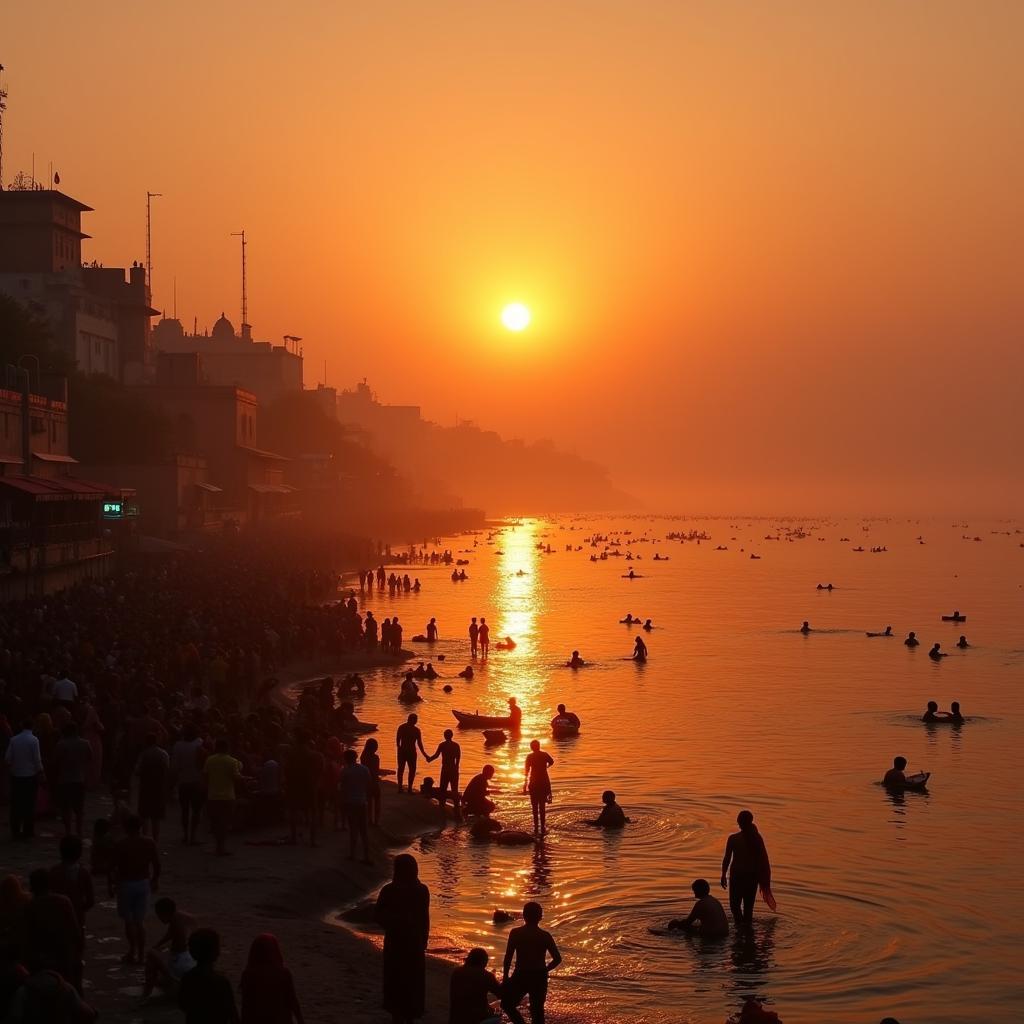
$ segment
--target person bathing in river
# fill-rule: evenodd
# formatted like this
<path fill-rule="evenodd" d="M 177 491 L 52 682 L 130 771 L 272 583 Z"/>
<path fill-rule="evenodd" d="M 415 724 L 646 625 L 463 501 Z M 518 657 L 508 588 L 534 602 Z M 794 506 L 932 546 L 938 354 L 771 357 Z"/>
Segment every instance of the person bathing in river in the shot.
<path fill-rule="evenodd" d="M 616 795 L 612 790 L 607 790 L 602 795 L 603 808 L 597 818 L 586 823 L 595 827 L 616 829 L 624 827 L 629 821 L 620 805 L 616 801 Z"/>
<path fill-rule="evenodd" d="M 436 618 L 432 617 L 429 621 L 426 627 L 426 635 L 428 643 L 433 643 L 437 641 L 439 633 L 436 622 Z"/>
<path fill-rule="evenodd" d="M 918 640 L 914 631 L 910 631 L 904 642 L 906 647 L 915 647 L 919 645 L 920 641 Z"/>
<path fill-rule="evenodd" d="M 635 640 L 634 650 L 632 656 L 632 660 L 639 662 L 646 662 L 648 655 L 648 649 L 645 643 L 641 637 L 637 636 Z"/>
<path fill-rule="evenodd" d="M 485 617 L 481 617 L 478 635 L 478 641 L 480 649 L 481 657 L 486 659 L 489 654 L 489 626 L 487 625 Z"/>
<path fill-rule="evenodd" d="M 542 835 L 546 834 L 546 804 L 552 801 L 552 792 L 548 770 L 554 763 L 554 759 L 541 749 L 540 741 L 534 740 L 530 743 L 531 753 L 526 757 L 524 791 L 529 793 L 534 824 L 534 832 Z"/>
<path fill-rule="evenodd" d="M 456 819 L 461 818 L 460 805 L 459 772 L 461 757 L 461 747 L 453 738 L 453 731 L 447 728 L 444 732 L 444 739 L 438 746 L 434 754 L 427 757 L 427 761 L 431 762 L 440 757 L 441 761 L 440 781 L 437 796 L 443 811 L 449 789 Z"/>
<path fill-rule="evenodd" d="M 564 704 L 557 705 L 557 715 L 552 719 L 551 724 L 554 727 L 559 724 L 566 724 L 579 729 L 581 723 L 579 717 L 574 713 L 567 711 Z"/>
<path fill-rule="evenodd" d="M 488 797 L 490 793 L 489 784 L 495 773 L 493 765 L 488 764 L 483 767 L 481 772 L 472 778 L 462 795 L 462 808 L 467 815 L 490 815 L 495 809 L 496 805 Z"/>
<path fill-rule="evenodd" d="M 802 634 L 806 635 L 811 632 L 811 628 L 809 625 L 809 621 L 805 620 L 799 630 Z"/>
<path fill-rule="evenodd" d="M 423 746 L 421 732 L 417 725 L 418 719 L 417 714 L 410 714 L 404 724 L 399 727 L 396 733 L 397 759 L 397 776 L 398 792 L 402 793 L 403 775 L 408 769 L 408 790 L 411 795 L 413 791 L 413 785 L 416 772 L 417 749 L 427 758 L 427 752 Z"/>
<path fill-rule="evenodd" d="M 907 764 L 907 759 L 901 756 L 896 756 L 893 761 L 893 767 L 888 770 L 885 774 L 882 781 L 883 786 L 892 789 L 903 789 L 906 785 L 907 781 L 905 771 Z"/>
<path fill-rule="evenodd" d="M 970 646 L 965 635 L 961 635 L 956 645 L 959 649 L 966 649 Z"/>
<path fill-rule="evenodd" d="M 671 920 L 668 924 L 668 930 L 698 931 L 703 938 L 723 938 L 728 935 L 729 929 L 727 915 L 720 901 L 711 894 L 711 885 L 704 879 L 697 879 L 691 885 L 696 901 L 688 916 L 684 919 Z"/>
<path fill-rule="evenodd" d="M 518 705 L 515 697 L 510 697 L 508 700 L 510 722 L 509 727 L 512 731 L 518 731 L 521 725 L 522 711 Z"/>
<path fill-rule="evenodd" d="M 939 660 L 949 655 L 940 650 L 941 645 L 937 641 L 930 650 L 929 653 L 929 657 L 934 660 Z"/>
<path fill-rule="evenodd" d="M 577 669 L 585 666 L 586 662 L 580 657 L 580 652 L 575 649 L 572 653 L 571 659 L 566 663 L 569 668 Z"/>
<path fill-rule="evenodd" d="M 728 837 L 722 864 L 721 884 L 723 889 L 728 889 L 731 912 L 737 925 L 750 925 L 753 920 L 753 908 L 759 888 L 765 902 L 773 911 L 777 908 L 771 889 L 771 868 L 765 844 L 754 822 L 754 815 L 748 810 L 742 810 L 737 817 L 739 831 Z"/>
<path fill-rule="evenodd" d="M 956 724 L 962 724 L 964 721 L 959 702 L 955 701 L 951 703 L 951 709 L 949 715 L 951 721 Z"/>
<path fill-rule="evenodd" d="M 934 722 L 939 720 L 938 715 L 938 704 L 934 701 L 929 701 L 927 705 L 926 711 L 922 717 L 921 722 Z"/>

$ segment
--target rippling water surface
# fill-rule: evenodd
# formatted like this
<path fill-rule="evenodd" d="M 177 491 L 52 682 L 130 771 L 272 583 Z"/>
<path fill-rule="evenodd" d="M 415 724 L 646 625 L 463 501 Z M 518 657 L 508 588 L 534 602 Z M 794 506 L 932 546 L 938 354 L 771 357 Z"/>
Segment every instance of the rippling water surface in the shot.
<path fill-rule="evenodd" d="M 487 761 L 498 769 L 499 818 L 529 828 L 529 802 L 519 793 L 529 740 L 539 738 L 555 759 L 549 838 L 535 848 L 484 846 L 454 827 L 417 844 L 422 876 L 433 892 L 434 945 L 484 945 L 500 959 L 507 929 L 490 924 L 491 911 L 539 899 L 566 958 L 552 995 L 564 1019 L 646 1022 L 721 1022 L 749 993 L 764 996 L 786 1021 L 875 1022 L 887 1013 L 917 1023 L 1020 1020 L 1021 827 L 1019 817 L 1024 664 L 1024 537 L 1013 524 L 945 521 L 789 521 L 632 519 L 529 520 L 487 535 L 446 541 L 470 560 L 468 582 L 453 585 L 446 569 L 415 568 L 424 585 L 420 595 L 370 598 L 377 619 L 399 613 L 407 639 L 436 615 L 443 638 L 430 653 L 446 678 L 423 685 L 424 702 L 417 707 L 429 750 L 454 723 L 451 708 L 501 714 L 509 694 L 525 708 L 521 738 L 487 749 L 479 732 L 462 731 L 463 783 Z M 725 838 L 743 807 L 753 809 L 772 856 L 777 914 L 759 905 L 753 934 L 717 943 L 648 931 L 687 911 L 694 877 L 717 881 Z M 376 673 L 358 713 L 381 724 L 384 764 L 393 764 L 392 730 L 404 716 L 394 676 Z M 452 677 L 468 662 L 467 622 L 471 614 L 487 616 L 494 639 L 509 633 L 519 644 L 511 653 L 493 651 L 470 684 Z M 934 774 L 928 794 L 889 795 L 876 783 L 897 753 Z M 634 822 L 620 834 L 601 834 L 581 823 L 597 812 L 604 788 L 613 788 Z M 962 729 L 924 726 L 917 720 L 928 700 L 960 701 L 969 720 Z M 636 629 L 618 623 L 627 612 L 654 619 L 647 665 L 629 662 Z M 547 724 L 561 701 L 584 720 L 578 739 L 553 741 Z M 620 541 L 622 555 L 592 564 L 586 537 L 598 531 Z M 667 532 L 707 530 L 709 542 L 669 542 Z M 578 672 L 561 666 L 574 647 L 592 664 Z M 936 639 L 952 655 L 937 664 L 926 653 Z M 939 619 L 956 607 L 969 616 L 962 627 Z M 909 651 L 901 640 L 915 628 L 923 646 Z M 894 639 L 864 636 L 892 624 Z M 810 536 L 788 541 L 786 530 L 799 526 Z M 973 645 L 965 652 L 953 647 L 962 631 Z M 797 631 L 805 618 L 815 630 L 807 637 Z M 644 579 L 622 579 L 631 567 Z"/>

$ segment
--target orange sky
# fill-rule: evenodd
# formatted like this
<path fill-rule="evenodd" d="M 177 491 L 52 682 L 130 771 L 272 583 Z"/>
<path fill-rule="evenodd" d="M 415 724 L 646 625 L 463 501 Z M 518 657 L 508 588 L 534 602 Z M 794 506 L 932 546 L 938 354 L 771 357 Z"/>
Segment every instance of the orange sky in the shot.
<path fill-rule="evenodd" d="M 384 399 L 421 404 L 432 419 L 472 418 L 512 436 L 547 437 L 606 463 L 617 480 L 658 506 L 689 509 L 1021 511 L 1024 506 L 1022 386 L 1024 97 L 1024 5 L 1015 0 L 839 3 L 620 2 L 186 3 L 20 5 L 6 11 L 0 62 L 6 65 L 5 184 L 34 157 L 40 179 L 53 161 L 65 190 L 93 206 L 86 255 L 113 266 L 144 258 L 145 190 L 165 193 L 154 205 L 154 304 L 170 310 L 175 276 L 179 318 L 208 327 L 223 309 L 239 321 L 237 229 L 250 236 L 250 318 L 258 337 L 304 336 L 308 381 L 347 385 L 366 375 Z M 497 314 L 513 298 L 530 305 L 535 322 L 521 337 L 502 331 Z"/>

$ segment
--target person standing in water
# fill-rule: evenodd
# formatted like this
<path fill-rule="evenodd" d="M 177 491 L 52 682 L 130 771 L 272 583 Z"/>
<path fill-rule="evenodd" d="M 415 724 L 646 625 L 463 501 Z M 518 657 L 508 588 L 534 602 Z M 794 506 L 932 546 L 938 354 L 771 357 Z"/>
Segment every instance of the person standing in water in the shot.
<path fill-rule="evenodd" d="M 472 617 L 468 632 L 471 646 L 471 656 L 476 658 L 477 652 L 479 629 L 476 617 Z"/>
<path fill-rule="evenodd" d="M 396 735 L 397 757 L 397 776 L 398 792 L 402 793 L 403 775 L 408 768 L 408 790 L 411 795 L 413 791 L 413 785 L 416 772 L 417 747 L 426 759 L 428 754 L 423 746 L 421 732 L 417 725 L 418 719 L 417 714 L 410 714 L 406 722 L 398 728 Z"/>
<path fill-rule="evenodd" d="M 537 902 L 529 902 L 523 906 L 523 925 L 513 929 L 509 934 L 503 965 L 502 993 L 501 1006 L 513 1024 L 525 1024 L 525 1020 L 517 1007 L 524 995 L 529 995 L 532 1024 L 544 1024 L 545 1017 L 544 1008 L 548 986 L 548 975 L 563 962 L 560 952 L 551 934 L 539 927 L 543 914 L 542 907 Z M 515 967 L 509 977 L 514 962 Z"/>
<path fill-rule="evenodd" d="M 489 626 L 487 625 L 485 617 L 481 617 L 478 635 L 478 640 L 480 647 L 481 657 L 487 658 L 489 653 Z"/>
<path fill-rule="evenodd" d="M 765 903 L 774 911 L 776 904 L 771 891 L 771 868 L 765 844 L 754 822 L 754 815 L 748 810 L 742 810 L 737 817 L 739 831 L 728 837 L 722 864 L 721 884 L 723 889 L 728 889 L 730 906 L 735 921 L 738 926 L 746 926 L 752 923 L 754 905 L 759 887 Z"/>
<path fill-rule="evenodd" d="M 723 938 L 728 935 L 729 927 L 726 913 L 719 900 L 711 895 L 711 885 L 704 879 L 697 879 L 691 885 L 696 901 L 688 916 L 684 919 L 671 920 L 668 924 L 668 930 L 698 931 L 703 938 Z"/>
<path fill-rule="evenodd" d="M 634 651 L 631 659 L 638 662 L 645 662 L 648 657 L 648 649 L 645 643 L 641 637 L 637 636 L 635 639 Z"/>
<path fill-rule="evenodd" d="M 449 789 L 450 790 L 456 819 L 461 818 L 460 805 L 459 772 L 461 757 L 461 747 L 453 738 L 453 732 L 450 728 L 444 731 L 444 740 L 438 746 L 434 754 L 427 757 L 427 761 L 431 762 L 437 758 L 441 757 L 441 767 L 439 789 L 439 800 L 442 811 L 445 806 Z"/>
<path fill-rule="evenodd" d="M 531 753 L 526 757 L 524 791 L 529 793 L 534 824 L 534 833 L 546 834 L 546 804 L 552 800 L 552 792 L 548 770 L 554 763 L 553 758 L 541 749 L 540 741 L 534 740 L 530 744 Z"/>

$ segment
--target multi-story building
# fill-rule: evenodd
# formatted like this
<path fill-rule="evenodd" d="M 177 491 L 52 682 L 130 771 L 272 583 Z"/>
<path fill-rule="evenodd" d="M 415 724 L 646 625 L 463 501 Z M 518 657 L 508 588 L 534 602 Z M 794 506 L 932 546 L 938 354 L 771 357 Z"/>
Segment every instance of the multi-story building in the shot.
<path fill-rule="evenodd" d="M 223 313 L 209 334 L 186 334 L 179 319 L 163 318 L 153 328 L 152 334 L 155 350 L 171 354 L 195 353 L 200 356 L 204 382 L 213 385 L 233 385 L 252 393 L 264 408 L 287 396 L 301 393 L 303 388 L 303 358 L 296 339 L 288 339 L 281 345 L 253 340 L 248 325 L 243 325 L 241 334 L 237 334 L 232 324 Z"/>
<path fill-rule="evenodd" d="M 137 264 L 128 269 L 82 266 L 81 242 L 89 236 L 81 231 L 81 215 L 92 208 L 56 190 L 0 190 L 0 289 L 48 322 L 56 346 L 72 358 L 84 373 L 101 373 L 121 379 L 140 375 L 149 360 L 150 318 L 159 312 L 151 308 L 145 268 Z"/>

